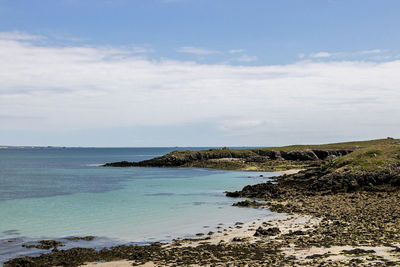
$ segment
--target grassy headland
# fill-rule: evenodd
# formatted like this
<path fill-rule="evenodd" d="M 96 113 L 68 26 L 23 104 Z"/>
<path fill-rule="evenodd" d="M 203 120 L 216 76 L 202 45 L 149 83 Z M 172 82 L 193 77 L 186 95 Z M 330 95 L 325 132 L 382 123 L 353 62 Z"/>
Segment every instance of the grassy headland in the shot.
<path fill-rule="evenodd" d="M 174 151 L 163 156 L 152 159 L 139 162 L 131 162 L 125 161 L 105 164 L 104 166 L 111 167 L 187 167 L 208 168 L 230 170 L 257 171 L 279 171 L 297 168 L 305 168 L 318 165 L 326 161 L 341 157 L 355 151 L 360 154 L 369 152 L 372 156 L 380 158 L 381 156 L 390 157 L 391 149 L 395 149 L 395 143 L 400 141 L 393 139 L 381 139 L 377 140 L 319 145 L 295 145 L 280 147 L 249 149 L 232 149 L 226 148 L 192 151 Z M 372 153 L 375 149 L 378 153 Z M 347 157 L 350 160 L 352 156 Z M 379 161 L 376 158 L 375 162 Z"/>

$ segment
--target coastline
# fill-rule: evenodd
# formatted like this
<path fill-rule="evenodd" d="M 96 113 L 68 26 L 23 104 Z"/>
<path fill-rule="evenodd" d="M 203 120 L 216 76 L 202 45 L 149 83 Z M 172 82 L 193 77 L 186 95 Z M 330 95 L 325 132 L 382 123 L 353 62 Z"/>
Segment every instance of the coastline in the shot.
<path fill-rule="evenodd" d="M 168 251 L 176 247 L 197 247 L 206 243 L 211 245 L 226 244 L 235 244 L 239 245 L 243 242 L 249 244 L 256 244 L 260 242 L 282 242 L 280 236 L 285 235 L 287 236 L 296 233 L 301 237 L 298 233 L 306 231 L 315 230 L 323 219 L 308 215 L 294 214 L 291 215 L 282 213 L 273 218 L 260 219 L 242 224 L 238 223 L 233 227 L 224 228 L 221 233 L 216 233 L 209 236 L 209 239 L 200 238 L 175 240 L 174 242 L 167 243 L 162 246 L 164 250 Z M 394 263 L 400 264 L 399 255 L 393 251 L 393 246 L 361 246 L 339 245 L 341 246 L 311 247 L 298 248 L 294 246 L 289 246 L 282 248 L 282 253 L 287 257 L 295 257 L 296 259 L 293 264 L 317 265 L 328 262 L 333 264 L 344 265 L 349 265 L 352 263 L 382 263 L 381 259 L 385 259 L 384 262 L 392 261 Z M 137 266 L 147 267 L 156 266 L 160 266 L 160 263 L 156 263 L 152 261 L 142 264 L 138 262 L 130 260 L 118 260 L 107 262 L 91 262 L 80 265 L 82 267 L 114 267 Z M 276 235 L 254 236 L 258 229 L 267 227 L 270 228 L 279 228 L 280 233 Z M 353 254 L 348 252 L 356 250 L 360 250 L 360 253 Z M 240 262 L 234 261 L 229 264 L 237 264 Z M 190 266 L 203 266 L 196 264 L 190 264 Z M 251 263 L 257 265 L 256 261 Z M 396 246 L 400 246 L 399 242 Z M 289 265 L 289 262 L 284 263 Z"/>
<path fill-rule="evenodd" d="M 269 225 L 273 227 L 279 226 L 282 230 L 282 233 L 287 233 L 291 230 L 292 231 L 303 230 L 307 226 L 305 225 L 314 224 L 319 220 L 314 219 L 309 216 L 290 215 L 282 214 L 278 214 L 272 218 L 259 219 L 245 223 L 235 223 L 237 225 L 221 228 L 221 233 L 216 233 L 209 235 L 209 239 L 205 240 L 202 237 L 189 239 L 178 239 L 173 242 L 167 243 L 163 245 L 163 248 L 167 250 L 179 245 L 181 247 L 195 247 L 205 243 L 216 245 L 223 243 L 234 243 L 239 244 L 242 242 L 248 242 L 253 244 L 262 239 L 262 237 L 254 237 L 254 233 L 256 229 L 265 225 Z M 94 266 L 103 267 L 131 266 L 134 262 L 136 266 L 160 266 L 153 262 L 137 265 L 134 261 L 124 260 L 118 260 L 120 261 L 104 262 L 98 262 L 86 263 L 80 266 L 85 266 L 90 267 Z"/>
<path fill-rule="evenodd" d="M 142 266 L 148 267 L 153 266 L 177 265 L 202 266 L 217 263 L 228 266 L 233 265 L 248 264 L 254 266 L 263 266 L 267 264 L 274 266 L 280 265 L 285 266 L 301 265 L 314 266 L 346 266 L 375 264 L 388 266 L 400 264 L 400 239 L 394 235 L 392 240 L 375 234 L 374 240 L 367 241 L 371 236 L 367 230 L 378 221 L 372 220 L 371 216 L 377 216 L 369 210 L 377 204 L 376 210 L 380 210 L 384 207 L 393 207 L 395 212 L 389 210 L 384 213 L 388 220 L 391 214 L 400 214 L 399 208 L 389 204 L 400 199 L 400 192 L 394 192 L 386 195 L 382 193 L 374 198 L 365 193 L 356 192 L 334 196 L 319 196 L 289 201 L 273 201 L 269 203 L 257 202 L 261 206 L 267 207 L 273 211 L 279 212 L 277 216 L 251 221 L 243 224 L 239 222 L 234 226 L 226 227 L 221 226 L 220 232 L 189 239 L 177 239 L 172 242 L 141 247 L 139 251 L 132 247 L 122 247 L 115 250 L 106 250 L 93 256 L 91 261 L 83 259 L 91 254 L 90 250 L 69 252 L 53 251 L 48 256 L 42 255 L 44 262 L 54 262 L 72 257 L 77 257 L 77 262 L 68 263 L 68 266 L 107 267 Z M 358 228 L 360 221 L 349 224 L 353 217 L 366 216 L 372 221 L 361 228 L 365 236 L 353 237 L 357 233 L 346 235 L 345 229 L 350 233 L 354 227 Z M 340 218 L 340 212 L 344 209 L 345 218 Z M 270 251 L 265 254 L 256 256 L 261 251 Z M 192 253 L 190 258 L 184 257 L 188 253 Z M 245 254 L 255 250 L 255 254 Z M 382 199 L 388 199 L 390 202 L 383 202 Z M 332 216 L 327 219 L 328 212 Z M 262 234 L 254 236 L 258 231 Z M 13 264 L 4 266 L 19 266 Z M 54 266 L 51 264 L 42 266 Z M 395 226 L 391 221 L 390 225 Z"/>
<path fill-rule="evenodd" d="M 79 249 L 64 251 L 54 251 L 36 258 L 27 257 L 9 261 L 6 266 L 18 266 L 22 261 L 43 266 L 53 266 L 62 262 L 69 266 L 104 266 L 157 266 L 174 265 L 197 266 L 211 265 L 292 266 L 391 266 L 400 265 L 400 141 L 392 139 L 373 141 L 364 147 L 342 156 L 315 164 L 303 170 L 284 171 L 270 182 L 246 186 L 239 191 L 225 193 L 229 197 L 241 197 L 252 199 L 238 202 L 234 206 L 253 208 L 263 207 L 280 214 L 281 218 L 258 220 L 244 224 L 240 223 L 230 228 L 221 229 L 220 233 L 211 233 L 192 239 L 178 240 L 165 244 L 155 243 L 148 246 L 121 246 L 99 251 L 87 249 Z"/>

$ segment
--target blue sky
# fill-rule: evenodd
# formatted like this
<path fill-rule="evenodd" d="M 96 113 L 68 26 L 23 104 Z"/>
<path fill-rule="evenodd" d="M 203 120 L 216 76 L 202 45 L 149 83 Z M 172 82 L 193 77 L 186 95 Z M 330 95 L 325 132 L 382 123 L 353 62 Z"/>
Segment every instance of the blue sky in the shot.
<path fill-rule="evenodd" d="M 125 46 L 134 45 L 153 49 L 152 59 L 163 57 L 198 61 L 209 63 L 224 62 L 235 57 L 227 51 L 236 50 L 245 50 L 241 53 L 256 58 L 251 64 L 284 64 L 297 61 L 299 54 L 310 54 L 322 51 L 333 52 L 353 52 L 378 49 L 385 50 L 390 54 L 399 52 L 400 35 L 398 30 L 400 3 L 396 1 L 347 0 L 343 1 L 332 0 L 320 1 L 285 0 L 277 1 L 253 0 L 249 2 L 241 0 L 148 0 L 144 1 L 118 0 L 95 0 L 25 1 L 17 0 L 7 1 L 1 0 L 0 31 L 18 30 L 32 34 L 50 36 L 56 44 L 76 44 Z M 195 47 L 211 53 L 199 55 L 179 52 L 182 47 Z M 244 62 L 233 62 L 237 64 Z"/>
<path fill-rule="evenodd" d="M 309 1 L 291 0 L 272 1 L 206 0 L 153 0 L 139 1 L 117 0 L 51 0 L 43 1 L 0 0 L 0 144 L 20 145 L 113 146 L 147 146 L 278 145 L 282 144 L 332 142 L 341 140 L 374 138 L 398 135 L 400 127 L 396 117 L 400 117 L 398 83 L 399 85 L 400 33 L 399 1 L 342 0 Z"/>

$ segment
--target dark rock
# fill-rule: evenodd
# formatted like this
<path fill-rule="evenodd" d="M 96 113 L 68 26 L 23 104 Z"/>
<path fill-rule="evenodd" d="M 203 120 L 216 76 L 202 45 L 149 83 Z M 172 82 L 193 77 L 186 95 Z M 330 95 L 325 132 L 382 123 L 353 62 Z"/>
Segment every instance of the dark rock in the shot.
<path fill-rule="evenodd" d="M 55 249 L 60 246 L 64 246 L 64 243 L 62 242 L 58 242 L 54 240 L 42 240 L 38 242 L 39 244 L 26 245 L 22 245 L 22 247 L 29 248 L 33 248 L 49 250 L 50 249 Z"/>
<path fill-rule="evenodd" d="M 234 242 L 244 242 L 249 240 L 249 238 L 245 237 L 235 237 L 231 240 Z"/>
<path fill-rule="evenodd" d="M 328 253 L 326 254 L 315 254 L 307 256 L 306 259 L 314 259 L 325 258 L 330 256 L 332 255 Z"/>
<path fill-rule="evenodd" d="M 234 191 L 236 192 L 225 192 L 227 197 L 240 197 L 240 192 L 238 191 Z"/>
<path fill-rule="evenodd" d="M 233 206 L 244 207 L 258 207 L 262 206 L 262 204 L 258 202 L 254 201 L 244 200 L 246 201 L 241 201 L 233 204 Z"/>
<path fill-rule="evenodd" d="M 82 237 L 71 237 L 65 238 L 66 240 L 75 241 L 83 240 L 86 241 L 91 241 L 96 237 L 92 236 L 86 236 Z"/>
<path fill-rule="evenodd" d="M 273 227 L 265 229 L 261 227 L 259 227 L 256 231 L 254 235 L 255 236 L 273 236 L 277 235 L 282 232 L 277 227 Z"/>
<path fill-rule="evenodd" d="M 375 250 L 367 250 L 359 248 L 355 248 L 357 249 L 347 250 L 343 250 L 342 252 L 343 254 L 354 255 L 368 254 L 372 253 L 376 253 Z"/>
<path fill-rule="evenodd" d="M 290 230 L 289 235 L 305 235 L 306 233 L 300 230 L 295 230 L 297 231 L 291 231 Z"/>
<path fill-rule="evenodd" d="M 397 247 L 390 252 L 393 252 L 400 253 L 400 247 Z"/>
<path fill-rule="evenodd" d="M 310 149 L 289 152 L 259 149 L 246 150 L 240 151 L 241 150 L 218 149 L 209 149 L 211 150 L 195 151 L 174 151 L 163 156 L 138 162 L 132 162 L 124 161 L 104 164 L 103 167 L 180 167 L 195 162 L 204 162 L 212 160 L 228 158 L 229 159 L 238 159 L 244 162 L 256 162 L 260 163 L 264 162 L 277 160 L 300 161 L 313 161 L 324 160 L 330 156 L 338 156 L 345 155 L 351 152 L 350 150 L 308 150 Z"/>

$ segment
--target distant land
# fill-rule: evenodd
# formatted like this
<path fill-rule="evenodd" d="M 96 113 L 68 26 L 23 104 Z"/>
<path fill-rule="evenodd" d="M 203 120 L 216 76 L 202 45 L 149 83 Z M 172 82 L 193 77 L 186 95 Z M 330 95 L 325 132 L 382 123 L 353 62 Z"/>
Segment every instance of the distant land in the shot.
<path fill-rule="evenodd" d="M 400 143 L 399 139 L 389 138 L 366 141 L 357 141 L 318 145 L 294 145 L 279 147 L 240 149 L 235 149 L 223 148 L 193 151 L 185 150 L 186 151 L 179 150 L 171 152 L 163 156 L 139 162 L 130 162 L 126 161 L 110 163 L 107 163 L 103 166 L 110 167 L 187 167 L 210 168 L 230 170 L 257 171 L 281 171 L 296 168 L 305 168 L 320 164 L 326 161 L 337 160 L 343 156 L 355 151 L 361 151 L 378 150 L 382 152 L 386 152 L 392 148 L 397 147 Z M 387 156 L 386 160 L 396 155 L 386 155 L 386 153 L 376 154 L 378 159 L 383 155 Z"/>

